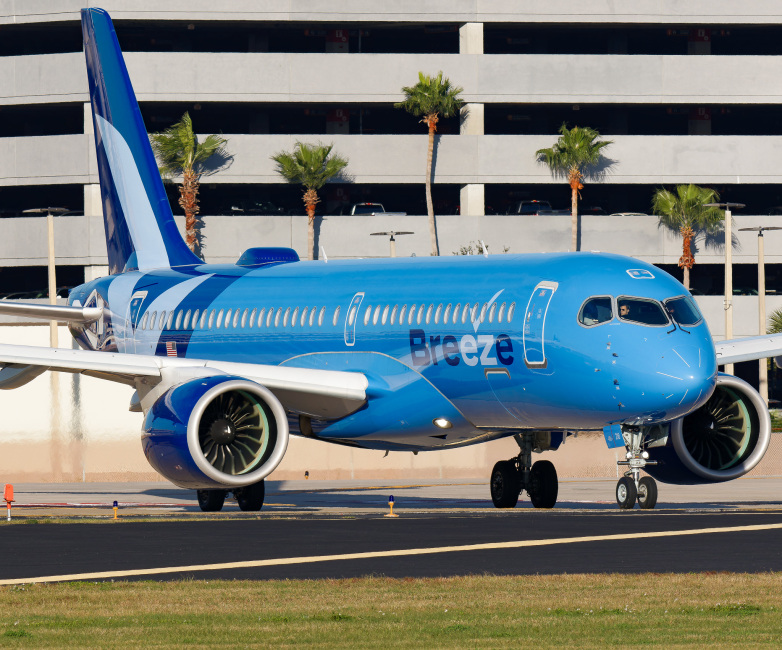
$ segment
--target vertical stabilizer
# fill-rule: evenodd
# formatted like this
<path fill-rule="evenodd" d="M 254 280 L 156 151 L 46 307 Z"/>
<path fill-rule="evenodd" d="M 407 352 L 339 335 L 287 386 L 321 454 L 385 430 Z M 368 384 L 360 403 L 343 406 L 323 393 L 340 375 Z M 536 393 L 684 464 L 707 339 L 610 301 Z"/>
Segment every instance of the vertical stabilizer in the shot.
<path fill-rule="evenodd" d="M 136 269 L 145 270 L 203 263 L 186 245 L 176 226 L 110 17 L 102 9 L 82 9 L 81 16 L 97 154 L 110 273 Z"/>

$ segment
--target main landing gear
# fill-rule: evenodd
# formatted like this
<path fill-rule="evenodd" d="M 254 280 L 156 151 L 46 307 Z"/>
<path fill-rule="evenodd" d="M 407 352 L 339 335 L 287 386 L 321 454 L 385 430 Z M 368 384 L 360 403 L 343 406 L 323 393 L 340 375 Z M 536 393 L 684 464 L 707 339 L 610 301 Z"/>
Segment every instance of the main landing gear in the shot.
<path fill-rule="evenodd" d="M 629 449 L 626 454 L 626 460 L 618 461 L 616 464 L 629 467 L 622 478 L 618 481 L 616 489 L 616 499 L 620 509 L 632 509 L 637 501 L 641 509 L 653 509 L 657 502 L 658 491 L 656 481 L 650 476 L 639 477 L 641 470 L 648 465 L 656 465 L 658 462 L 648 460 L 649 455 L 647 451 L 642 450 L 643 430 L 639 427 L 623 427 L 624 440 L 629 440 Z"/>
<path fill-rule="evenodd" d="M 260 511 L 263 505 L 265 496 L 265 486 L 262 479 L 260 482 L 240 488 L 236 488 L 232 490 L 241 511 Z M 198 504 L 202 511 L 207 512 L 215 512 L 221 510 L 229 490 L 215 489 L 203 489 L 197 491 Z"/>
<path fill-rule="evenodd" d="M 498 508 L 512 508 L 516 506 L 521 491 L 526 490 L 534 507 L 539 508 L 553 508 L 556 502 L 558 493 L 558 482 L 556 470 L 550 461 L 540 460 L 532 464 L 532 453 L 535 448 L 536 432 L 529 432 L 514 436 L 520 448 L 520 453 L 513 459 L 497 462 L 493 469 L 490 481 L 490 490 L 493 503 Z"/>

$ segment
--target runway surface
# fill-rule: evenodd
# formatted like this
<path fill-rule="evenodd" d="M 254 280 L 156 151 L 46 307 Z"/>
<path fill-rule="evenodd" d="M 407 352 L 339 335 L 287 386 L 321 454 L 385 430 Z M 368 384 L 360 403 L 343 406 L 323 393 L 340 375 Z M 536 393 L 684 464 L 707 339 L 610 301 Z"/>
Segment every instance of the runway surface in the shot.
<path fill-rule="evenodd" d="M 618 511 L 612 499 L 613 481 L 577 481 L 561 483 L 562 501 L 551 511 L 534 510 L 525 500 L 515 510 L 495 510 L 487 497 L 487 486 L 481 481 L 442 481 L 375 484 L 368 482 L 269 482 L 267 504 L 260 513 L 241 513 L 229 502 L 221 514 L 205 514 L 197 510 L 192 493 L 163 484 L 45 484 L 16 486 L 17 506 L 11 523 L 0 522 L 0 584 L 60 580 L 213 579 L 332 578 L 377 575 L 400 577 L 446 576 L 485 573 L 522 575 L 564 573 L 734 571 L 743 572 L 782 571 L 782 478 L 733 481 L 730 493 L 722 486 L 675 488 L 665 503 L 661 485 L 661 508 L 654 511 Z M 397 518 L 386 517 L 388 494 L 395 493 Z M 120 501 L 120 518 L 114 522 L 111 502 Z"/>

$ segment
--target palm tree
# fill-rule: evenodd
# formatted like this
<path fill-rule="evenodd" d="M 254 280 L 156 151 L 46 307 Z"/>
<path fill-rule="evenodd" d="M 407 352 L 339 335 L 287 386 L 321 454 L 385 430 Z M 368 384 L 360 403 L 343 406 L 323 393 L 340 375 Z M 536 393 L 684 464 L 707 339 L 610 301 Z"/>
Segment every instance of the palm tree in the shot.
<path fill-rule="evenodd" d="M 397 108 L 402 108 L 416 116 L 423 116 L 422 122 L 427 125 L 429 137 L 428 142 L 426 174 L 425 178 L 426 198 L 430 235 L 432 247 L 432 255 L 439 256 L 439 248 L 431 190 L 432 167 L 434 144 L 434 136 L 440 116 L 447 118 L 456 115 L 465 102 L 458 96 L 464 90 L 460 87 L 453 87 L 449 79 L 444 77 L 441 70 L 434 78 L 419 72 L 419 82 L 414 86 L 401 88 L 405 96 L 404 101 L 393 104 Z"/>
<path fill-rule="evenodd" d="M 777 309 L 770 315 L 768 324 L 767 329 L 767 334 L 777 334 L 782 333 L 782 309 Z"/>
<path fill-rule="evenodd" d="M 665 189 L 656 190 L 652 200 L 652 210 L 659 218 L 660 224 L 681 234 L 683 241 L 683 251 L 678 264 L 683 270 L 683 284 L 689 290 L 689 278 L 690 270 L 695 262 L 691 247 L 691 242 L 697 229 L 712 233 L 724 219 L 723 211 L 715 207 L 705 207 L 704 204 L 719 202 L 719 194 L 714 190 L 691 184 L 677 186 L 675 194 Z"/>
<path fill-rule="evenodd" d="M 276 170 L 287 182 L 304 185 L 305 190 L 303 196 L 308 218 L 308 260 L 314 260 L 314 226 L 315 206 L 320 200 L 317 193 L 329 180 L 339 176 L 348 164 L 348 160 L 338 155 L 330 155 L 333 148 L 333 144 L 326 145 L 322 144 L 312 145 L 297 142 L 293 151 L 289 152 L 279 152 L 271 157 L 276 163 Z"/>
<path fill-rule="evenodd" d="M 185 112 L 181 120 L 164 131 L 150 135 L 153 150 L 159 162 L 161 175 L 165 178 L 181 175 L 179 206 L 183 208 L 185 216 L 186 242 L 190 249 L 200 256 L 200 238 L 197 229 L 196 216 L 200 210 L 198 203 L 199 181 L 201 175 L 205 170 L 205 162 L 214 155 L 226 157 L 225 145 L 227 140 L 215 134 L 209 135 L 203 142 L 199 142 L 193 128 L 189 113 Z"/>
<path fill-rule="evenodd" d="M 551 147 L 538 150 L 535 154 L 539 162 L 546 164 L 555 176 L 566 177 L 571 187 L 571 250 L 578 250 L 578 203 L 579 193 L 583 186 L 582 180 L 592 173 L 602 157 L 601 150 L 612 143 L 612 141 L 597 141 L 600 136 L 599 132 L 591 128 L 575 126 L 569 130 L 564 122 L 559 129 L 560 136 L 557 142 Z"/>

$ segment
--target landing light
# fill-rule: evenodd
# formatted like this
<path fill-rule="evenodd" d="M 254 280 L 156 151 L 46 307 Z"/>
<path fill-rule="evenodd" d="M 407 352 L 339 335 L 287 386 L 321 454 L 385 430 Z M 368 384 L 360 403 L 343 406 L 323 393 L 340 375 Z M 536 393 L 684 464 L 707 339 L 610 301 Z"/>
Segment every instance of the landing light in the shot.
<path fill-rule="evenodd" d="M 449 429 L 453 427 L 452 423 L 448 419 L 441 417 L 433 419 L 433 422 L 436 426 L 442 429 Z"/>

